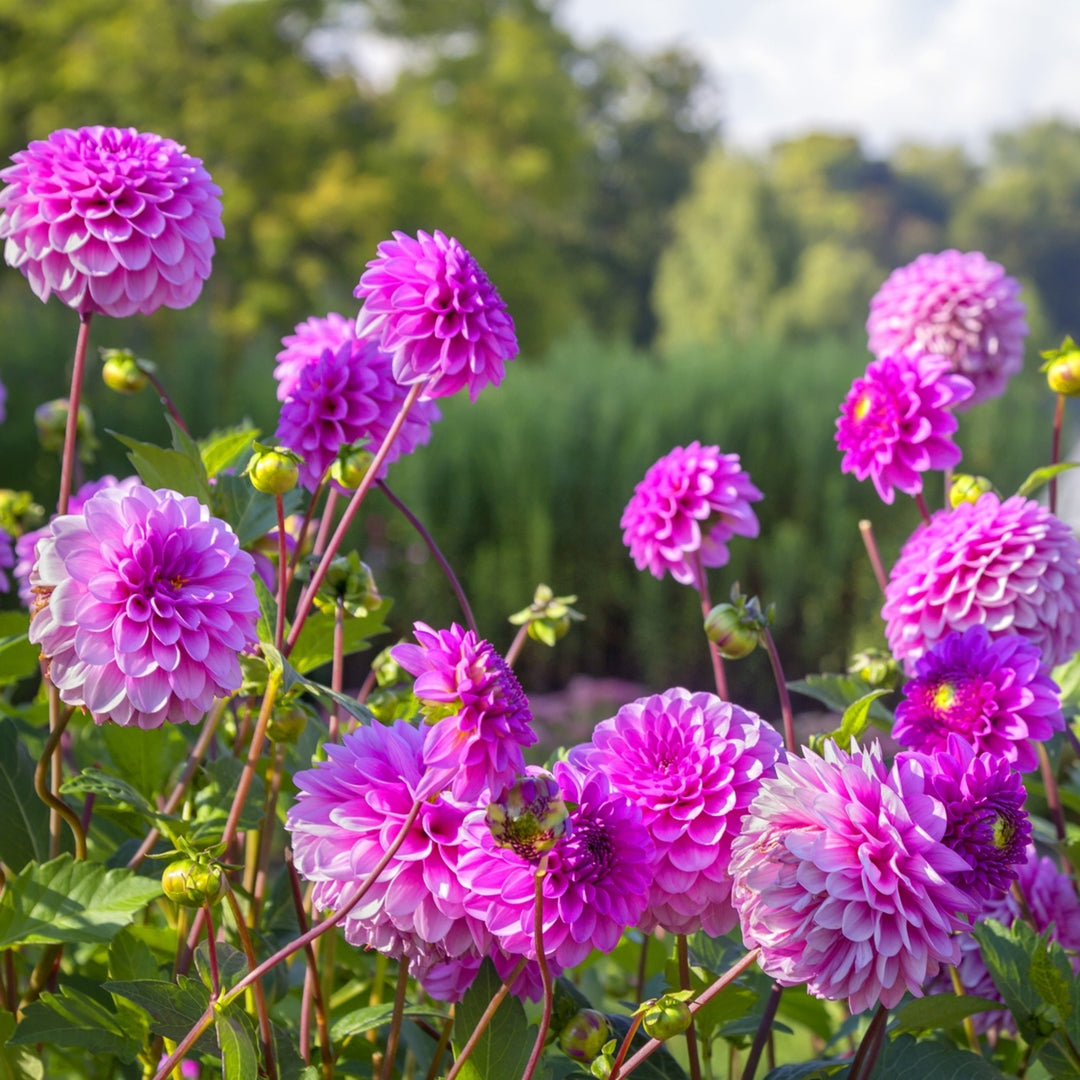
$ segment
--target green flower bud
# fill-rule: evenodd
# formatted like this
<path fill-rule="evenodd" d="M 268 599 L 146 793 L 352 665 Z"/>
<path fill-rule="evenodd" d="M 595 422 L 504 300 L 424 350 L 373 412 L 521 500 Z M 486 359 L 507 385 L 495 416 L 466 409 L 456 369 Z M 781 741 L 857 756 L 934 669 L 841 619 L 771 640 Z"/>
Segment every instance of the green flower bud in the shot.
<path fill-rule="evenodd" d="M 672 995 L 665 995 L 650 1005 L 645 1011 L 642 1017 L 642 1027 L 651 1038 L 665 1040 L 685 1032 L 691 1024 L 692 1014 L 685 1002 Z"/>
<path fill-rule="evenodd" d="M 362 617 L 379 608 L 382 602 L 372 571 L 360 558 L 355 550 L 345 555 L 339 555 L 332 559 L 323 581 L 314 599 L 315 606 L 324 613 L 334 613 L 340 600 L 346 613 L 353 617 Z M 300 580 L 309 580 L 314 559 L 308 559 L 302 564 L 297 576 Z"/>
<path fill-rule="evenodd" d="M 740 659 L 753 652 L 760 640 L 761 628 L 756 619 L 750 617 L 736 605 L 725 603 L 716 606 L 709 612 L 704 625 L 706 634 L 716 645 L 721 657 L 730 660 Z"/>
<path fill-rule="evenodd" d="M 963 503 L 975 503 L 984 494 L 993 490 L 993 483 L 985 477 L 962 474 L 956 474 L 953 479 L 949 491 L 949 501 L 953 510 Z"/>
<path fill-rule="evenodd" d="M 199 907 L 205 904 L 213 905 L 220 899 L 225 887 L 224 876 L 220 866 L 201 859 L 181 858 L 169 864 L 161 877 L 162 890 L 169 899 L 182 906 Z"/>
<path fill-rule="evenodd" d="M 577 601 L 577 596 L 556 597 L 552 589 L 546 585 L 541 584 L 536 587 L 532 605 L 508 617 L 512 625 L 527 625 L 528 636 L 551 647 L 568 632 L 573 622 L 583 620 L 584 616 L 569 606 Z"/>
<path fill-rule="evenodd" d="M 101 348 L 100 352 L 103 363 L 102 377 L 105 384 L 117 393 L 133 395 L 145 388 L 149 381 L 148 372 L 153 371 L 153 365 L 148 361 L 138 359 L 131 350 L 121 349 Z"/>
<path fill-rule="evenodd" d="M 64 445 L 69 409 L 69 399 L 59 398 L 44 403 L 35 409 L 34 420 L 37 433 L 42 448 L 49 452 L 61 452 Z M 76 437 L 79 449 L 79 459 L 85 463 L 91 463 L 100 444 L 96 438 L 92 414 L 86 405 L 79 404 Z"/>
<path fill-rule="evenodd" d="M 359 487 L 375 455 L 364 449 L 364 442 L 342 446 L 330 468 L 330 477 L 342 487 L 349 490 L 354 490 Z"/>
<path fill-rule="evenodd" d="M 298 701 L 278 703 L 271 714 L 267 727 L 267 734 L 272 741 L 282 743 L 295 743 L 303 732 L 309 720 L 313 718 L 312 712 Z"/>
<path fill-rule="evenodd" d="M 10 536 L 18 537 L 41 526 L 46 518 L 44 507 L 34 502 L 32 493 L 28 491 L 17 491 L 10 489 L 0 489 L 0 525 Z"/>
<path fill-rule="evenodd" d="M 866 649 L 853 656 L 847 670 L 849 674 L 859 677 L 873 689 L 894 689 L 899 681 L 900 667 L 890 653 L 880 649 Z"/>
<path fill-rule="evenodd" d="M 258 491 L 273 495 L 281 495 L 295 488 L 299 478 L 298 457 L 288 449 L 281 447 L 270 448 L 254 442 L 253 446 L 254 452 L 244 472 Z"/>
<path fill-rule="evenodd" d="M 605 1015 L 599 1011 L 588 1009 L 582 1009 L 563 1028 L 559 1036 L 559 1046 L 566 1055 L 575 1060 L 584 1062 L 591 1061 L 599 1055 L 604 1045 L 611 1037 L 611 1028 Z"/>
<path fill-rule="evenodd" d="M 557 783 L 552 777 L 541 775 L 518 778 L 513 786 L 506 789 L 498 801 L 487 805 L 486 821 L 496 844 L 501 847 L 511 848 L 527 859 L 533 860 L 553 848 L 566 833 L 568 825 L 568 811 Z"/>
<path fill-rule="evenodd" d="M 1068 396 L 1080 396 L 1080 349 L 1070 336 L 1067 336 L 1059 348 L 1043 351 L 1039 354 L 1046 362 L 1039 368 L 1047 377 L 1048 385 L 1053 393 Z"/>

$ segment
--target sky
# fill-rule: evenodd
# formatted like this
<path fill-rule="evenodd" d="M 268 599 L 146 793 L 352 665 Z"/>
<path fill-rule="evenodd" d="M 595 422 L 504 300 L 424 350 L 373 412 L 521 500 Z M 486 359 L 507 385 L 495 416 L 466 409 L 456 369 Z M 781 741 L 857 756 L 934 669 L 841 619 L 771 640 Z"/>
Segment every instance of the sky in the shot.
<path fill-rule="evenodd" d="M 561 0 L 559 21 L 585 44 L 610 33 L 647 52 L 678 44 L 700 55 L 718 83 L 726 142 L 756 152 L 778 139 L 813 129 L 858 134 L 867 148 L 884 153 L 902 141 L 963 144 L 974 156 L 982 156 L 993 131 L 1011 129 L 1031 120 L 1056 117 L 1080 123 L 1080 0 Z"/>

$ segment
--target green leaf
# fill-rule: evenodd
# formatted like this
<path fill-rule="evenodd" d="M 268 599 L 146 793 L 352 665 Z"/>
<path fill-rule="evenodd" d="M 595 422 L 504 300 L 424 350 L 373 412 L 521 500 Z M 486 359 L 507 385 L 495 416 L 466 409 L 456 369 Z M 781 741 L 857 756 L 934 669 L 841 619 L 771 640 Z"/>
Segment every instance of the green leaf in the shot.
<path fill-rule="evenodd" d="M 144 797 L 129 784 L 96 768 L 88 767 L 78 774 L 64 781 L 60 790 L 62 794 L 91 794 L 108 804 L 130 808 L 150 819 L 161 816 L 147 801 Z"/>
<path fill-rule="evenodd" d="M 211 497 L 210 505 L 213 513 L 229 523 L 243 546 L 249 545 L 277 526 L 276 497 L 256 490 L 246 476 L 234 474 L 222 474 L 217 477 Z M 296 511 L 303 501 L 303 492 L 299 489 L 294 489 L 283 496 L 283 507 L 286 517 Z"/>
<path fill-rule="evenodd" d="M 138 876 L 126 869 L 106 870 L 102 864 L 75 860 L 67 854 L 42 865 L 31 862 L 4 890 L 0 898 L 0 949 L 39 943 L 109 943 L 118 930 L 130 923 L 136 912 L 161 893 L 159 882 Z"/>
<path fill-rule="evenodd" d="M 21 611 L 0 611 L 0 686 L 11 684 L 40 670 L 40 647 L 28 641 L 29 614 Z"/>
<path fill-rule="evenodd" d="M 911 1001 L 898 1012 L 893 1029 L 896 1033 L 919 1032 L 950 1028 L 960 1023 L 966 1018 L 979 1012 L 1000 1010 L 1002 1006 L 1000 1001 L 969 995 L 959 996 L 947 993 L 928 996 Z"/>
<path fill-rule="evenodd" d="M 109 947 L 108 960 L 108 974 L 112 980 L 155 980 L 158 976 L 158 964 L 149 946 L 133 934 L 130 929 L 123 929 L 115 936 Z"/>
<path fill-rule="evenodd" d="M 298 673 L 305 674 L 331 661 L 334 654 L 334 615 L 313 611 L 306 620 L 289 657 L 289 662 Z M 392 606 L 393 601 L 387 598 L 372 612 L 363 617 L 346 618 L 343 623 L 344 655 L 347 656 L 367 648 L 372 637 L 386 632 L 385 619 Z"/>
<path fill-rule="evenodd" d="M 106 723 L 98 731 L 109 753 L 117 776 L 129 784 L 149 801 L 162 792 L 171 773 L 187 757 L 189 745 L 182 732 L 174 725 L 166 724 L 152 731 Z"/>
<path fill-rule="evenodd" d="M 202 826 L 224 825 L 245 764 L 229 754 L 212 761 L 203 763 L 201 771 L 210 782 L 195 795 L 196 821 Z M 265 800 L 265 782 L 257 771 L 252 779 L 250 791 L 242 809 L 238 825 L 240 829 L 256 828 L 261 825 Z"/>
<path fill-rule="evenodd" d="M 302 687 L 329 708 L 336 704 L 345 710 L 348 714 L 364 723 L 374 723 L 374 717 L 370 711 L 356 700 L 312 680 L 297 672 L 278 650 L 262 641 L 260 647 L 266 659 L 268 667 L 281 673 L 282 677 L 282 691 L 284 692 L 296 686 Z"/>
<path fill-rule="evenodd" d="M 49 854 L 49 811 L 34 791 L 33 780 L 36 763 L 18 736 L 18 730 L 12 720 L 5 718 L 0 721 L 0 822 L 4 822 L 0 834 L 0 859 L 14 871 L 21 871 L 30 861 L 41 862 L 47 859 Z"/>
<path fill-rule="evenodd" d="M 257 1080 L 258 1072 L 258 1056 L 251 1038 L 239 1014 L 229 1008 L 215 1017 L 215 1028 L 221 1053 L 222 1071 L 222 1080 Z"/>
<path fill-rule="evenodd" d="M 503 1000 L 459 1073 L 462 1080 L 520 1080 L 532 1048 L 525 1012 L 519 1000 L 511 994 Z M 489 957 L 484 962 L 474 982 L 456 1008 L 453 1041 L 455 1054 L 459 1054 L 502 983 Z"/>
<path fill-rule="evenodd" d="M 333 1023 L 331 1034 L 332 1043 L 390 1024 L 394 1011 L 393 1002 L 379 1005 L 362 1007 L 341 1017 Z M 417 1006 L 407 1006 L 404 1011 L 404 1016 L 433 1020 L 440 1023 L 446 1020 L 447 1013 L 429 1007 Z"/>
<path fill-rule="evenodd" d="M 913 1036 L 905 1034 L 886 1042 L 870 1080 L 1006 1080 L 1006 1075 L 984 1058 L 951 1045 L 933 1041 L 917 1041 Z"/>
<path fill-rule="evenodd" d="M 16 1020 L 11 1013 L 0 1011 L 0 1080 L 41 1080 L 44 1076 L 44 1063 L 40 1055 L 21 1047 L 12 1046 L 9 1040 L 15 1030 Z"/>
<path fill-rule="evenodd" d="M 795 1023 L 807 1028 L 825 1042 L 829 1041 L 835 1033 L 835 1022 L 824 1001 L 810 994 L 804 986 L 786 987 L 781 997 L 778 1014 Z"/>
<path fill-rule="evenodd" d="M 144 483 L 151 488 L 167 488 L 186 496 L 194 496 L 205 505 L 209 505 L 211 494 L 207 476 L 197 449 L 194 456 L 175 449 L 164 448 L 110 431 L 111 435 L 129 449 L 128 458 Z"/>
<path fill-rule="evenodd" d="M 878 689 L 864 695 L 845 709 L 840 726 L 829 733 L 814 736 L 811 743 L 813 749 L 820 752 L 822 744 L 828 740 L 832 740 L 841 748 L 849 747 L 852 739 L 860 739 L 870 723 L 870 709 L 877 699 L 890 693 L 889 689 Z"/>
<path fill-rule="evenodd" d="M 194 1026 L 201 1020 L 209 1005 L 209 990 L 198 980 L 180 975 L 175 983 L 156 979 L 120 980 L 105 982 L 104 989 L 142 1007 L 151 1017 L 150 1028 L 154 1033 L 178 1042 L 187 1036 Z M 200 1036 L 193 1048 L 197 1053 L 217 1053 L 218 1044 L 208 1030 Z"/>
<path fill-rule="evenodd" d="M 224 942 L 219 942 L 216 947 L 220 983 L 223 989 L 230 989 L 249 969 L 245 955 L 242 951 Z M 208 989 L 212 989 L 212 977 L 207 942 L 202 942 L 195 951 L 195 962 L 198 971 Z"/>
<path fill-rule="evenodd" d="M 92 998 L 66 985 L 57 995 L 44 991 L 38 1001 L 27 1006 L 11 1043 L 17 1045 L 45 1042 L 62 1047 L 83 1048 L 95 1053 L 113 1053 L 125 1063 L 133 1062 L 141 1048 L 141 1038 L 135 1038 L 123 1025 L 117 1015 Z"/>
<path fill-rule="evenodd" d="M 224 469 L 234 464 L 245 451 L 250 449 L 252 442 L 259 437 L 259 429 L 251 425 L 245 424 L 238 427 L 222 431 L 213 431 L 199 443 L 201 459 L 209 477 L 214 478 Z"/>
<path fill-rule="evenodd" d="M 811 697 L 837 712 L 844 713 L 850 705 L 857 703 L 866 695 L 867 683 L 858 677 L 832 674 L 810 674 L 804 679 L 788 683 L 789 690 Z M 893 722 L 892 712 L 879 701 L 872 701 L 868 713 L 870 720 L 878 726 L 888 730 Z"/>
<path fill-rule="evenodd" d="M 784 1065 L 769 1071 L 763 1080 L 823 1080 L 834 1075 L 842 1068 L 846 1067 L 850 1063 L 844 1061 L 831 1059 Z"/>
<path fill-rule="evenodd" d="M 1026 478 L 1017 491 L 1017 496 L 1028 497 L 1059 474 L 1077 467 L 1078 462 L 1060 462 L 1055 464 L 1042 467 L 1035 470 Z"/>

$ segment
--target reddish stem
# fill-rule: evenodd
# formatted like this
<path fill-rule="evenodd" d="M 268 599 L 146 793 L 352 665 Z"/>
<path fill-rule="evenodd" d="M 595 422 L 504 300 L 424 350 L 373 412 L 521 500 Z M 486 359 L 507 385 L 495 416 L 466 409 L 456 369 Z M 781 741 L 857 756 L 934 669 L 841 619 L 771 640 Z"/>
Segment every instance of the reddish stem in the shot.
<path fill-rule="evenodd" d="M 66 514 L 72 488 L 76 457 L 79 406 L 84 375 L 92 312 L 80 313 L 80 323 L 73 362 L 72 378 L 68 401 L 68 412 L 62 456 L 60 486 L 57 508 L 58 515 Z"/>
<path fill-rule="evenodd" d="M 553 984 L 543 945 L 543 883 L 547 870 L 548 855 L 543 855 L 535 874 L 534 926 L 534 944 L 543 987 L 543 1005 L 541 1018 L 533 1048 L 524 1073 L 521 1080 L 531 1080 L 539 1063 L 547 1037 L 553 1011 Z"/>
<path fill-rule="evenodd" d="M 707 619 L 712 609 L 705 569 L 701 561 L 699 552 L 694 552 L 691 556 L 693 569 L 695 574 L 697 587 L 701 601 L 701 607 L 703 620 Z M 723 661 L 716 643 L 707 637 L 710 654 L 718 696 L 724 700 L 729 700 L 729 695 Z"/>
<path fill-rule="evenodd" d="M 286 605 L 289 581 L 289 573 L 283 496 L 275 493 L 275 498 L 278 528 L 278 596 L 274 645 L 280 651 L 283 647 Z"/>
<path fill-rule="evenodd" d="M 860 533 L 878 584 L 883 594 L 887 590 L 888 579 L 879 552 L 874 534 L 872 523 L 868 519 L 864 519 L 859 522 Z"/>
<path fill-rule="evenodd" d="M 914 495 L 914 499 L 919 510 L 921 516 L 924 523 L 930 522 L 931 515 L 924 497 L 920 491 Z"/>
<path fill-rule="evenodd" d="M 780 700 L 784 731 L 785 748 L 788 752 L 793 754 L 797 752 L 797 747 L 794 729 L 792 705 L 782 668 L 779 655 L 768 627 L 764 627 L 762 633 L 772 668 Z"/>
<path fill-rule="evenodd" d="M 1063 424 L 1065 403 L 1065 395 L 1059 394 L 1057 398 L 1053 427 L 1051 465 L 1057 464 L 1060 460 L 1060 447 Z M 1049 487 L 1049 506 L 1050 512 L 1056 514 L 1057 498 L 1057 476 L 1050 478 Z"/>

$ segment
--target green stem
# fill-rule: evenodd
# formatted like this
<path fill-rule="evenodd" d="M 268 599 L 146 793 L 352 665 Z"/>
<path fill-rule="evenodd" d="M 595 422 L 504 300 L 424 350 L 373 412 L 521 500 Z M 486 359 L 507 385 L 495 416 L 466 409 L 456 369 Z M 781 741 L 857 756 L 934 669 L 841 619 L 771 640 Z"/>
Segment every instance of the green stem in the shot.
<path fill-rule="evenodd" d="M 409 979 L 408 970 L 408 962 L 401 958 L 396 986 L 392 1017 L 383 1064 L 380 1073 L 380 1080 L 391 1080 L 393 1069 L 393 1063 L 396 1056 L 401 1026 L 404 1016 L 406 993 Z"/>
<path fill-rule="evenodd" d="M 681 990 L 691 990 L 688 944 L 687 935 L 679 933 L 676 937 L 676 948 Z M 701 1076 L 695 1024 L 692 1019 L 685 1033 L 690 1076 L 691 1080 L 701 1080 Z"/>
<path fill-rule="evenodd" d="M 288 559 L 283 496 L 277 493 L 275 497 L 278 532 L 278 594 L 274 644 L 279 651 L 283 648 L 285 619 L 289 581 Z"/>
<path fill-rule="evenodd" d="M 68 824 L 74 836 L 75 846 L 75 855 L 78 860 L 85 860 L 87 856 L 86 838 L 78 815 L 50 789 L 50 774 L 57 756 L 61 738 L 74 710 L 69 708 L 57 715 L 55 724 L 51 724 L 51 730 L 34 772 L 34 787 L 39 798 L 53 811 Z M 59 835 L 50 838 L 50 856 L 54 857 L 59 854 Z M 50 707 L 54 699 L 59 706 L 58 692 L 54 685 L 49 683 Z"/>

